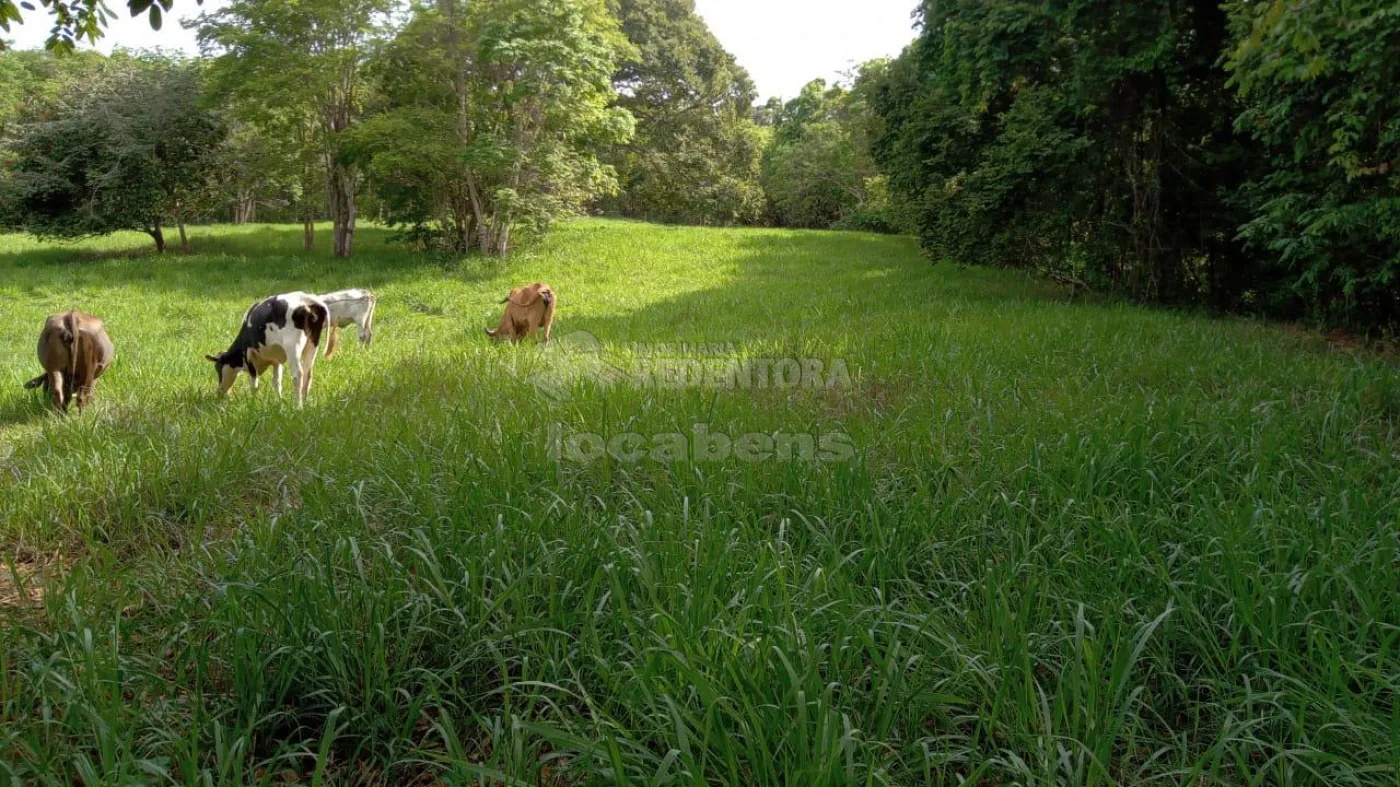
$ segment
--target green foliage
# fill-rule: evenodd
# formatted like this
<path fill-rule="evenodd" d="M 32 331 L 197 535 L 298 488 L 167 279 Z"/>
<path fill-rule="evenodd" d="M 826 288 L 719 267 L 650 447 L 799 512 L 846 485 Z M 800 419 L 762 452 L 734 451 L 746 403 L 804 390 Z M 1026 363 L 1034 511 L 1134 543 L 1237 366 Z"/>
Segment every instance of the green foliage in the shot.
<path fill-rule="evenodd" d="M 561 218 L 578 214 L 586 203 L 617 188 L 613 169 L 600 162 L 598 153 L 631 137 L 633 117 L 613 103 L 612 72 L 630 48 L 600 0 L 481 0 L 464 4 L 445 0 L 434 7 L 421 7 L 370 67 L 384 101 L 377 113 L 351 134 L 346 160 L 365 166 L 387 210 L 386 218 L 424 240 L 435 234 L 441 244 L 462 251 L 477 248 L 488 254 L 505 255 L 520 234 L 537 235 Z"/>
<path fill-rule="evenodd" d="M 385 231 L 366 227 L 351 261 L 301 251 L 294 226 L 197 227 L 195 257 L 126 260 L 139 235 L 60 247 L 0 236 L 0 369 L 0 780 L 23 785 L 215 784 L 431 785 L 1332 785 L 1393 787 L 1400 762 L 1393 697 L 1400 679 L 1397 511 L 1400 389 L 1391 360 L 1337 351 L 1297 329 L 1085 301 L 1066 307 L 1061 292 L 1015 272 L 927 264 L 907 238 L 769 229 L 703 229 L 579 219 L 506 264 L 446 262 L 385 243 Z M 845 359 L 852 387 L 725 390 L 578 382 L 562 402 L 536 391 L 530 380 L 579 361 L 555 348 L 492 345 L 483 334 L 511 285 L 548 279 L 561 295 L 555 340 L 588 330 L 610 362 L 629 363 L 660 343 L 731 342 L 738 357 Z M 320 360 L 306 409 L 240 388 L 222 402 L 203 353 L 227 344 L 249 303 L 270 291 L 338 289 L 353 283 L 380 294 L 374 344 Z M 696 422 L 735 434 L 844 430 L 860 449 L 857 462 L 572 462 L 549 457 L 549 426 L 598 434 L 686 432 Z M 56 420 L 20 382 L 36 373 L 33 339 L 46 314 L 71 306 L 73 294 L 106 320 L 119 354 L 84 416 Z"/>
<path fill-rule="evenodd" d="M 225 132 L 216 116 L 201 106 L 200 73 L 193 64 L 152 59 L 111 61 L 106 69 L 71 84 L 53 110 L 53 117 L 23 125 L 12 147 L 10 173 L 0 183 L 0 224 L 47 238 L 66 238 L 106 234 L 125 228 L 148 232 L 163 251 L 162 226 L 183 220 L 187 204 L 210 175 L 209 161 Z"/>
<path fill-rule="evenodd" d="M 1230 131 L 1234 100 L 1216 63 L 1227 37 L 1225 14 L 1208 1 L 988 3 L 969 1 L 924 3 L 922 35 L 891 70 L 875 101 L 884 120 L 874 149 L 895 190 L 917 205 L 921 240 L 934 259 L 1067 271 L 1101 286 L 1139 297 L 1168 301 L 1212 299 L 1223 303 L 1239 295 L 1230 278 L 1245 262 L 1233 235 L 1243 216 L 1229 201 L 1243 176 L 1243 147 Z"/>
<path fill-rule="evenodd" d="M 636 136 L 606 157 L 617 168 L 620 194 L 602 203 L 607 210 L 634 217 L 693 224 L 741 224 L 758 222 L 764 207 L 758 169 L 766 138 L 751 120 L 755 89 L 746 71 L 726 52 L 694 9 L 694 0 L 614 0 L 613 6 L 625 34 L 637 50 L 637 55 L 622 62 L 614 77 L 619 105 L 636 117 Z"/>
<path fill-rule="evenodd" d="M 316 203 L 309 199 L 319 181 L 325 185 L 328 209 L 333 222 L 333 255 L 343 257 L 351 255 L 358 211 L 359 172 L 340 151 L 347 131 L 362 117 L 367 89 L 361 68 L 385 32 L 385 15 L 396 5 L 392 0 L 236 0 L 216 13 L 203 15 L 198 22 L 200 43 L 207 53 L 217 53 L 211 72 L 218 93 L 234 105 L 235 114 L 295 145 L 288 157 L 299 166 L 304 219 L 310 227 Z M 313 173 L 318 159 L 323 172 Z"/>
<path fill-rule="evenodd" d="M 886 178 L 879 173 L 871 153 L 871 132 L 878 122 L 870 104 L 871 95 L 885 78 L 886 62 L 877 60 L 861 65 L 849 87 L 837 85 L 828 88 L 822 79 L 807 84 L 797 97 L 785 103 L 771 101 L 760 116 L 773 127 L 773 138 L 762 161 L 762 183 L 768 203 L 768 217 L 774 224 L 791 227 L 852 229 L 885 232 L 902 232 L 907 221 L 896 200 L 891 199 Z"/>
<path fill-rule="evenodd" d="M 1229 54 L 1228 66 L 1245 105 L 1236 126 L 1259 143 L 1266 167 L 1241 195 L 1253 214 L 1240 232 L 1284 285 L 1266 292 L 1277 312 L 1293 315 L 1310 314 L 1332 321 L 1363 325 L 1396 325 L 1400 320 L 1400 125 L 1400 56 L 1400 13 L 1393 2 L 1377 0 L 1338 5 L 1310 0 L 1303 2 L 1228 3 L 1238 42 Z"/>
<path fill-rule="evenodd" d="M 210 163 L 212 174 L 197 202 L 200 214 L 241 223 L 256 221 L 296 221 L 309 211 L 319 213 L 324 200 L 322 179 L 315 177 L 320 163 L 307 155 L 306 149 L 298 145 L 294 132 L 283 123 L 256 123 L 235 119 L 231 122 L 228 136 L 214 154 Z M 302 177 L 310 175 L 310 194 L 303 194 Z"/>
<path fill-rule="evenodd" d="M 6 137 L 17 124 L 45 119 L 51 116 L 58 106 L 60 98 L 75 80 L 89 78 L 106 68 L 109 58 L 93 52 L 76 52 L 60 57 L 46 51 L 26 51 L 0 50 L 0 139 Z M 117 54 L 110 59 L 117 61 L 128 59 L 129 55 Z"/>
<path fill-rule="evenodd" d="M 936 259 L 1026 267 L 1078 276 L 1100 287 L 1154 301 L 1197 303 L 1376 328 L 1396 326 L 1400 308 L 1394 285 L 1400 258 L 1400 202 L 1395 201 L 1400 155 L 1400 105 L 1393 101 L 1400 19 L 1391 3 L 1263 2 L 1109 2 L 985 3 L 925 2 L 922 35 L 892 67 L 875 94 L 881 126 L 875 136 L 875 154 L 894 191 L 914 206 L 923 246 Z"/>

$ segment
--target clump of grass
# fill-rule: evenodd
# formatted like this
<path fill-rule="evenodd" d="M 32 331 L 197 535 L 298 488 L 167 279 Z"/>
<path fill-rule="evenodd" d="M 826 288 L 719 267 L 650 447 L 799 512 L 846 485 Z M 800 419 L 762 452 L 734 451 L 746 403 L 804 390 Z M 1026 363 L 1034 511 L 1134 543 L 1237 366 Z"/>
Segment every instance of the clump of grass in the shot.
<path fill-rule="evenodd" d="M 19 783 L 612 783 L 641 784 L 1032 783 L 1394 784 L 1400 764 L 1395 439 L 1392 369 L 1373 357 L 1309 350 L 1284 330 L 1104 304 L 1068 304 L 1054 291 L 1011 273 L 926 265 L 908 240 L 855 234 L 661 228 L 637 223 L 578 221 L 510 264 L 445 263 L 389 246 L 371 229 L 349 263 L 298 251 L 299 227 L 219 227 L 196 230 L 194 257 L 131 258 L 100 253 L 136 245 L 123 236 L 73 247 L 0 239 L 0 452 L 0 545 L 12 565 L 62 557 L 45 576 L 41 608 L 0 607 L 0 776 Z M 529 346 L 493 346 L 482 334 L 510 286 L 539 278 L 561 293 L 556 335 L 588 330 L 617 358 L 635 358 L 638 342 L 732 343 L 741 356 L 843 358 L 854 375 L 850 389 L 733 391 L 577 383 L 563 397 L 541 395 L 530 380 L 559 357 Z M 246 305 L 274 291 L 370 286 L 381 295 L 375 343 L 322 363 L 306 410 L 246 393 L 222 403 L 204 353 L 226 346 Z M 697 422 L 727 434 L 844 431 L 859 449 L 855 462 L 567 462 L 549 456 L 548 426 L 597 434 L 686 432 Z M 106 318 L 119 358 L 86 415 L 57 420 L 22 390 L 43 315 L 76 305 Z"/>

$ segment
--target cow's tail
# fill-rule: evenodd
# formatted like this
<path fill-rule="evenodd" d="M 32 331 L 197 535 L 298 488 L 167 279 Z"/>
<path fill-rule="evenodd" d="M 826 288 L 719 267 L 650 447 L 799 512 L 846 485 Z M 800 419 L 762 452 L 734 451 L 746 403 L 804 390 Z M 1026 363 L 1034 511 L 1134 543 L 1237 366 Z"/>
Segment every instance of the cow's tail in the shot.
<path fill-rule="evenodd" d="M 76 390 L 78 383 L 77 373 L 79 366 L 79 354 L 81 346 L 79 331 L 79 324 L 76 312 L 71 311 L 64 315 L 65 340 L 68 344 L 69 356 L 68 383 L 66 387 Z"/>

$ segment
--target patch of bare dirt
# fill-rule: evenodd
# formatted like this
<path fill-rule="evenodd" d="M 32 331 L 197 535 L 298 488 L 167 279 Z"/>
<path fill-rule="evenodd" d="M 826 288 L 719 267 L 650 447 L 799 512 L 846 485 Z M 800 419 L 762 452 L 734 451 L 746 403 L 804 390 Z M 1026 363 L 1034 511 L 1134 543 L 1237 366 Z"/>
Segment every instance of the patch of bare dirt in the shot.
<path fill-rule="evenodd" d="M 1400 342 L 1392 338 L 1368 338 L 1362 334 L 1342 328 L 1336 328 L 1324 333 L 1297 323 L 1284 324 L 1286 332 L 1295 337 L 1308 346 L 1320 350 L 1358 354 L 1366 353 L 1393 360 L 1400 356 Z"/>
<path fill-rule="evenodd" d="M 47 561 L 28 561 L 11 564 L 7 562 L 0 562 L 0 610 L 34 610 L 42 607 L 48 582 L 56 577 L 62 566 L 57 557 Z"/>

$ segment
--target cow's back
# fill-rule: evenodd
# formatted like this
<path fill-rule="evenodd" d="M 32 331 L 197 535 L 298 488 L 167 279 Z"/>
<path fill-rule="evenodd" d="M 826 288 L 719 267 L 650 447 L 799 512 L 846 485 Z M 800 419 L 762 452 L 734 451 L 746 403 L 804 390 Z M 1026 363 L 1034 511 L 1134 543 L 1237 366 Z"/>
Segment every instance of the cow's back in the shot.
<path fill-rule="evenodd" d="M 61 371 L 66 373 L 70 364 L 70 346 L 71 342 L 68 325 L 68 317 L 70 313 L 58 313 L 47 317 L 38 341 L 37 352 L 39 363 L 45 371 Z"/>
<path fill-rule="evenodd" d="M 101 319 L 77 312 L 79 319 L 79 341 L 83 343 L 79 356 L 86 374 L 86 382 L 93 382 L 111 366 L 115 355 L 114 346 Z"/>

